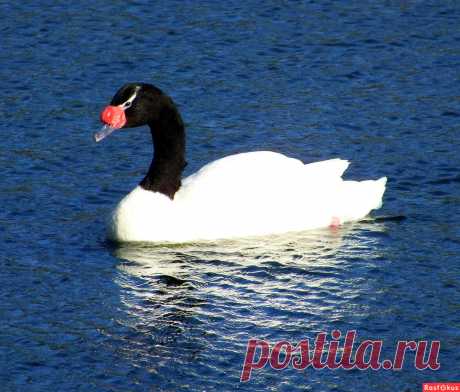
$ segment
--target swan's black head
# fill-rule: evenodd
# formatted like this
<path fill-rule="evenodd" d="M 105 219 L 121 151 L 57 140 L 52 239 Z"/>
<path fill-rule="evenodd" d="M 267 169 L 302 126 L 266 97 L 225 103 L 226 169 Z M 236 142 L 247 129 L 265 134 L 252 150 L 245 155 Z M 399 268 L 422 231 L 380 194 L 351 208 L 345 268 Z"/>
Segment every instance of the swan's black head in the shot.
<path fill-rule="evenodd" d="M 108 106 L 101 112 L 101 120 L 104 124 L 103 129 L 94 135 L 96 142 L 101 140 L 117 129 L 136 127 L 146 125 L 150 127 L 154 148 L 154 154 L 152 162 L 146 175 L 140 183 L 141 187 L 150 191 L 162 193 L 172 199 L 181 185 L 181 174 L 186 164 L 185 157 L 185 129 L 184 124 L 177 108 L 172 100 L 158 88 L 150 84 L 142 83 L 128 83 L 121 87 L 114 96 Z"/>
<path fill-rule="evenodd" d="M 126 123 L 122 128 L 128 128 L 140 126 L 153 122 L 159 118 L 161 109 L 169 98 L 158 88 L 150 84 L 140 83 L 128 83 L 121 87 L 113 97 L 110 104 L 113 106 L 119 106 L 126 105 L 125 113 L 126 117 Z"/>
<path fill-rule="evenodd" d="M 164 109 L 174 107 L 173 101 L 158 88 L 150 84 L 144 83 L 129 83 L 122 86 L 113 97 L 109 105 L 105 107 L 101 113 L 100 118 L 104 125 L 103 129 L 99 132 L 95 134 L 96 141 L 100 141 L 116 129 L 137 127 L 142 126 L 147 124 L 152 125 L 158 121 Z"/>

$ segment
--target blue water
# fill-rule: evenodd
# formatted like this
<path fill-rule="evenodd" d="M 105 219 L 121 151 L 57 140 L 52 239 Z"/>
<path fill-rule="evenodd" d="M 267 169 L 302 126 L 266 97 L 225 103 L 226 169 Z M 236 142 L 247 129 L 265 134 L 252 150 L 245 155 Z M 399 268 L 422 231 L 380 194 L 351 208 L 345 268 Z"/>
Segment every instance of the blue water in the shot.
<path fill-rule="evenodd" d="M 0 78 L 3 87 L 0 96 L 0 206 L 0 383 L 2 391 L 420 391 L 422 382 L 460 379 L 460 232 L 459 228 L 460 180 L 460 4 L 456 1 L 351 1 L 347 2 L 241 1 L 96 1 L 0 3 Z M 374 216 L 406 216 L 404 221 L 363 222 L 333 230 L 269 238 L 167 247 L 113 246 L 104 241 L 104 220 L 115 204 L 140 181 L 151 160 L 150 134 L 143 128 L 117 133 L 96 146 L 91 135 L 99 127 L 98 113 L 122 84 L 131 80 L 154 83 L 169 93 L 179 105 L 188 130 L 188 174 L 210 161 L 234 152 L 269 149 L 310 162 L 335 157 L 352 160 L 346 179 L 390 177 L 383 207 Z M 440 370 L 418 371 L 408 359 L 402 371 L 292 370 L 259 369 L 248 384 L 238 383 L 248 338 L 297 341 L 334 329 L 357 329 L 358 340 L 384 339 L 387 358 L 398 340 L 441 340 Z"/>

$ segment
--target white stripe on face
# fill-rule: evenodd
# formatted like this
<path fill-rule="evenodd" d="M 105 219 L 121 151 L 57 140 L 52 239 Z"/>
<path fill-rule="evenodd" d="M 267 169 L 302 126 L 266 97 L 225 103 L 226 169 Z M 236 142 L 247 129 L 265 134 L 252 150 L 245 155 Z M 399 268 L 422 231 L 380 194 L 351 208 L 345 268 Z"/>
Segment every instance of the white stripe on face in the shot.
<path fill-rule="evenodd" d="M 129 99 L 122 104 L 118 105 L 120 107 L 124 110 L 129 109 L 127 108 L 131 107 L 132 103 L 136 97 L 140 88 L 138 85 L 135 89 L 134 93 L 133 93 Z"/>

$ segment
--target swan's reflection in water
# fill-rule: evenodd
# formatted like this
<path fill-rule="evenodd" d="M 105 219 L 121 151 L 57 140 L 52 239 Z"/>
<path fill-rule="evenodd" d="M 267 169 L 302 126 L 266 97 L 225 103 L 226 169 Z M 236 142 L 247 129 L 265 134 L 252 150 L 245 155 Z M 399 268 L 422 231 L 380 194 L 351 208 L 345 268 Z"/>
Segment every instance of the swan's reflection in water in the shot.
<path fill-rule="evenodd" d="M 158 371 L 159 358 L 186 362 L 210 355 L 209 360 L 216 361 L 216 351 L 221 350 L 221 361 L 240 361 L 248 338 L 255 336 L 272 340 L 288 338 L 294 340 L 314 335 L 317 331 L 341 328 L 352 320 L 359 320 L 367 315 L 369 293 L 375 291 L 366 278 L 367 272 L 383 259 L 376 245 L 386 233 L 383 225 L 361 223 L 340 228 L 268 237 L 171 246 L 133 245 L 126 244 L 115 248 L 112 253 L 121 260 L 116 283 L 120 286 L 121 300 L 126 317 L 120 321 L 131 331 L 129 341 L 125 348 L 128 355 L 151 360 L 152 371 Z"/>

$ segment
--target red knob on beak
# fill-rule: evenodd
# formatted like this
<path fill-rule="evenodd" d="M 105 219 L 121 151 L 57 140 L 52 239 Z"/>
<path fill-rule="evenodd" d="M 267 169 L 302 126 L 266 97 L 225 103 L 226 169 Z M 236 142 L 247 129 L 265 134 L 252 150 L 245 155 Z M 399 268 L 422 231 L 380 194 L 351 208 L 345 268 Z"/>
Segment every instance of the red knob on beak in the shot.
<path fill-rule="evenodd" d="M 116 129 L 121 128 L 126 124 L 126 116 L 123 108 L 118 106 L 113 106 L 109 105 L 101 113 L 100 118 L 102 122 Z"/>

